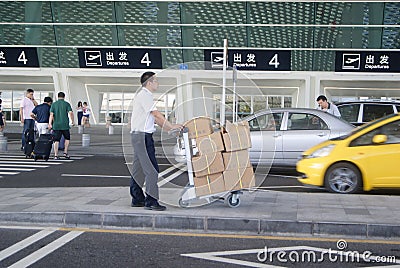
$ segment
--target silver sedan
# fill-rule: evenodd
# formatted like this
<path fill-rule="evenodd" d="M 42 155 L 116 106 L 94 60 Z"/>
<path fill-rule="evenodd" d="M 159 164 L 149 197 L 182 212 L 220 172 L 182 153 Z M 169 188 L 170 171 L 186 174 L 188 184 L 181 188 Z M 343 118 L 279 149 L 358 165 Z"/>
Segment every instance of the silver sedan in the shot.
<path fill-rule="evenodd" d="M 295 166 L 302 152 L 315 145 L 323 141 L 347 134 L 356 127 L 343 120 L 325 112 L 316 109 L 296 108 L 274 108 L 272 109 L 263 110 L 243 119 L 249 121 L 252 146 L 250 149 L 250 160 L 252 164 L 270 165 L 279 166 Z"/>

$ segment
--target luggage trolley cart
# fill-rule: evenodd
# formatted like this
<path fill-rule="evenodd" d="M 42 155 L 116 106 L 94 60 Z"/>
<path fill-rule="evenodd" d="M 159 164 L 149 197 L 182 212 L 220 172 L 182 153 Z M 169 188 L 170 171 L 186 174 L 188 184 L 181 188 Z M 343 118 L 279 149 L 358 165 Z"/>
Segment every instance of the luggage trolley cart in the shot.
<path fill-rule="evenodd" d="M 205 199 L 209 204 L 215 200 L 224 200 L 226 195 L 228 194 L 227 201 L 230 207 L 238 207 L 240 204 L 240 200 L 239 196 L 243 193 L 240 191 L 224 192 L 198 197 L 195 190 L 194 181 L 192 161 L 193 151 L 193 146 L 190 138 L 189 140 L 188 128 L 185 127 L 180 133 L 178 139 L 178 146 L 182 147 L 179 149 L 184 149 L 188 175 L 188 184 L 183 191 L 181 196 L 179 200 L 179 206 L 183 208 L 189 207 L 191 201 L 198 199 Z"/>

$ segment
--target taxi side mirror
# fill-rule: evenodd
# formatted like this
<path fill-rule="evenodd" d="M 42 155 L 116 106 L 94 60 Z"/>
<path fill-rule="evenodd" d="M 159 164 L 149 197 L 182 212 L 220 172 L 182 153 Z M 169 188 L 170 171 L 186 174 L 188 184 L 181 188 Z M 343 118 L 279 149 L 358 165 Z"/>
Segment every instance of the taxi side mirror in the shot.
<path fill-rule="evenodd" d="M 373 141 L 374 144 L 382 144 L 386 142 L 387 140 L 387 136 L 382 134 L 379 134 L 374 136 L 372 141 Z"/>

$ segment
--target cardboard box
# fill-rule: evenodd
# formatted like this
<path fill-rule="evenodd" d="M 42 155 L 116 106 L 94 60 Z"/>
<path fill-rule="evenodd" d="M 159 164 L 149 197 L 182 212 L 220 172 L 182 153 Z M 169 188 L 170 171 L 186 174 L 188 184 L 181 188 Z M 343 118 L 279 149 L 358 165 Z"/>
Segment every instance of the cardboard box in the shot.
<path fill-rule="evenodd" d="M 234 151 L 246 149 L 251 147 L 250 129 L 247 121 L 242 122 L 234 124 L 227 121 L 226 126 L 226 133 L 223 134 L 223 139 L 226 151 L 231 152 L 229 151 Z"/>
<path fill-rule="evenodd" d="M 245 168 L 249 166 L 250 166 L 249 155 L 248 150 L 246 149 L 244 150 L 237 151 L 231 152 L 226 152 L 222 153 L 224 162 L 225 169 L 227 170 L 231 170 L 239 168 Z"/>
<path fill-rule="evenodd" d="M 220 193 L 225 191 L 225 186 L 222 173 L 216 173 L 218 174 L 214 174 L 200 177 L 194 177 L 194 181 L 195 187 L 196 196 L 204 196 L 212 194 Z"/>
<path fill-rule="evenodd" d="M 206 175 L 218 173 L 223 172 L 225 169 L 223 161 L 222 155 L 219 151 L 215 153 L 202 155 L 193 157 L 192 160 L 193 171 L 194 171 L 196 177 L 206 176 Z"/>
<path fill-rule="evenodd" d="M 238 190 L 243 189 L 251 188 L 255 186 L 255 178 L 253 170 L 253 167 L 250 166 L 250 167 L 234 169 L 235 170 L 227 170 L 223 172 L 225 186 L 225 190 L 228 191 Z"/>
<path fill-rule="evenodd" d="M 206 136 L 213 133 L 212 123 L 212 119 L 208 117 L 198 117 L 190 120 L 184 123 L 184 126 L 188 128 L 189 130 L 188 134 L 190 139 L 191 138 L 196 138 L 204 136 Z"/>
<path fill-rule="evenodd" d="M 203 137 L 196 138 L 196 145 L 200 154 L 209 154 L 211 153 L 224 151 L 225 149 L 222 138 L 222 135 L 220 131 L 218 131 Z"/>

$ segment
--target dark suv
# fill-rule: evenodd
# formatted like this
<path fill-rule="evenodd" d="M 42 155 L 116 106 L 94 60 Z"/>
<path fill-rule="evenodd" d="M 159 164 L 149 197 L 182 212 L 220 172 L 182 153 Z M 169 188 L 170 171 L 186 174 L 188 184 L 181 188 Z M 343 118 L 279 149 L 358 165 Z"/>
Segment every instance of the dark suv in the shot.
<path fill-rule="evenodd" d="M 375 101 L 367 100 L 365 101 L 356 101 L 336 103 L 337 106 L 341 114 L 341 118 L 357 126 L 361 125 L 368 122 L 385 116 L 389 114 L 400 112 L 400 102 L 388 101 Z"/>

